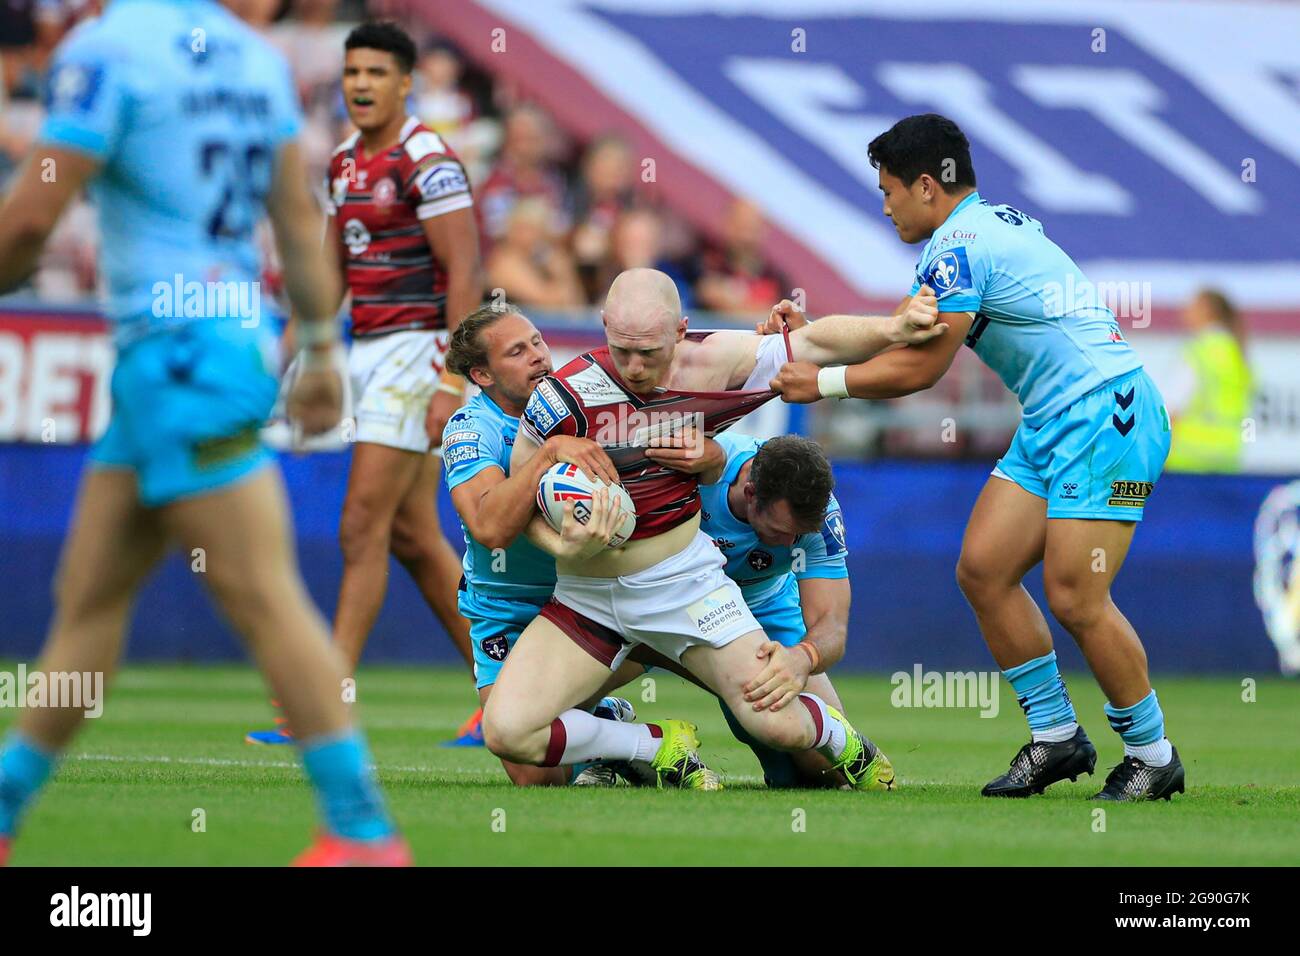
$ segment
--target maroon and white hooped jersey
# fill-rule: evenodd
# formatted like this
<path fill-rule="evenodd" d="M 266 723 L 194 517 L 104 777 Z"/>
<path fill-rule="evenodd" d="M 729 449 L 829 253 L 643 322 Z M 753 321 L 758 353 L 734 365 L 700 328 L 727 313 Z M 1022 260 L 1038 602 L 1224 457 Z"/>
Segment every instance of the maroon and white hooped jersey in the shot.
<path fill-rule="evenodd" d="M 421 221 L 474 205 L 467 174 L 452 149 L 436 134 L 411 117 L 403 127 L 398 145 L 383 153 L 367 157 L 358 133 L 337 148 L 329 165 L 327 211 L 334 217 L 343 251 L 347 285 L 352 294 L 351 316 L 354 337 L 404 330 L 434 330 L 446 328 L 445 310 L 448 278 L 445 266 L 436 258 L 425 237 Z"/>
<path fill-rule="evenodd" d="M 603 445 L 636 507 L 637 523 L 631 541 L 659 535 L 689 520 L 700 511 L 699 477 L 666 468 L 644 457 L 649 438 L 673 433 L 693 424 L 710 438 L 778 395 L 765 386 L 790 355 L 781 336 L 768 336 L 762 344 L 756 369 L 742 389 L 716 392 L 698 392 L 661 388 L 649 396 L 637 396 L 618 374 L 606 346 L 583 354 L 537 384 L 520 420 L 523 431 L 539 445 L 554 434 L 589 438 Z M 698 338 L 709 333 L 688 333 L 689 338 Z"/>

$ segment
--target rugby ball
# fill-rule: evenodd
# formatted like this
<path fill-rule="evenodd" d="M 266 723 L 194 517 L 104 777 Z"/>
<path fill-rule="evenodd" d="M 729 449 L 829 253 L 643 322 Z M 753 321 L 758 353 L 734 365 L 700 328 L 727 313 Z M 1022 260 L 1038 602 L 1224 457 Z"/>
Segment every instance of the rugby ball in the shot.
<path fill-rule="evenodd" d="M 575 518 L 585 525 L 591 514 L 592 492 L 599 486 L 607 487 L 611 494 L 613 503 L 621 507 L 623 518 L 608 546 L 613 548 L 620 547 L 630 538 L 636 527 L 635 507 L 629 494 L 622 485 L 607 486 L 587 478 L 578 465 L 569 463 L 556 463 L 544 473 L 539 483 L 536 500 L 539 510 L 553 529 L 559 532 L 562 526 L 565 502 L 573 502 Z"/>

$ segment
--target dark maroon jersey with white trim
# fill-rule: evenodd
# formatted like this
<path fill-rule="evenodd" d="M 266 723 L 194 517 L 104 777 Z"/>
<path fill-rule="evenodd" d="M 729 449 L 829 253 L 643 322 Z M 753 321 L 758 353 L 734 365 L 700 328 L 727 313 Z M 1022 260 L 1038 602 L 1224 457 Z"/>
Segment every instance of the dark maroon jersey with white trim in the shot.
<path fill-rule="evenodd" d="M 346 264 L 346 282 L 352 294 L 352 334 L 363 336 L 402 330 L 444 328 L 448 277 L 444 264 L 437 260 L 425 237 L 421 221 L 473 205 L 468 176 L 454 152 L 439 136 L 411 117 L 403 128 L 399 143 L 386 152 L 367 157 L 357 133 L 336 149 L 328 168 L 329 213 L 334 216 Z"/>
<path fill-rule="evenodd" d="M 636 508 L 637 524 L 631 540 L 653 537 L 687 521 L 700 511 L 699 477 L 663 467 L 645 457 L 646 440 L 655 434 L 668 434 L 693 424 L 711 438 L 777 395 L 768 388 L 703 393 L 659 388 L 650 396 L 637 396 L 615 371 L 607 346 L 581 355 L 538 384 L 521 416 L 521 427 L 539 446 L 549 436 L 560 434 L 589 438 L 600 443 L 610 456 Z"/>

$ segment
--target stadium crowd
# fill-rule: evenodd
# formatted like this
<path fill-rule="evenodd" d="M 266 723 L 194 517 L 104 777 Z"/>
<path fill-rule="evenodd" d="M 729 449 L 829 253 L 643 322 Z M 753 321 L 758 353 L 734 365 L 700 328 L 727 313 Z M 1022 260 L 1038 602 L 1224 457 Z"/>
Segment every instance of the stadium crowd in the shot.
<path fill-rule="evenodd" d="M 580 309 L 598 303 L 614 275 L 633 266 L 652 266 L 668 273 L 677 283 L 685 307 L 735 314 L 758 313 L 789 293 L 790 284 L 760 253 L 766 224 L 757 205 L 739 200 L 730 210 L 722 236 L 707 242 L 657 199 L 641 178 L 641 163 L 624 140 L 613 134 L 583 145 L 569 139 L 540 107 L 523 99 L 516 90 L 471 65 L 451 43 L 428 33 L 422 36 L 411 111 L 453 145 L 469 170 L 480 210 L 487 288 L 502 288 L 511 301 L 533 308 Z M 312 174 L 323 198 L 325 172 L 333 148 L 351 132 L 339 87 L 345 35 L 355 22 L 381 10 L 355 0 L 249 0 L 255 25 L 289 58 L 306 120 L 302 139 Z M 0 0 L 0 189 L 39 130 L 46 73 L 54 47 L 77 23 L 100 12 L 103 0 Z M 50 301 L 72 301 L 95 292 L 97 230 L 88 203 L 83 201 L 62 223 L 33 281 L 34 294 Z"/>

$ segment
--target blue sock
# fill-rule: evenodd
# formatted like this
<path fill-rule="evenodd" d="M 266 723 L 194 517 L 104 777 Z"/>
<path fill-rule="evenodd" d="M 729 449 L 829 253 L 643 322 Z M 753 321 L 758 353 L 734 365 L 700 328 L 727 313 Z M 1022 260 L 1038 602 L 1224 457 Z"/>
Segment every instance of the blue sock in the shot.
<path fill-rule="evenodd" d="M 1031 733 L 1041 734 L 1055 728 L 1077 723 L 1076 715 L 1058 668 L 1055 650 L 1047 654 L 1003 671 L 1026 715 Z"/>
<path fill-rule="evenodd" d="M 760 743 L 748 733 L 724 702 L 719 698 L 719 705 L 728 724 L 737 739 L 751 748 L 758 759 L 763 770 L 768 786 L 775 789 L 798 787 L 801 783 L 798 770 L 790 754 L 770 748 Z"/>
<path fill-rule="evenodd" d="M 1164 718 L 1153 689 L 1149 694 L 1137 703 L 1127 708 L 1116 708 L 1108 702 L 1103 708 L 1112 728 L 1119 734 L 1127 746 L 1139 746 L 1159 742 L 1165 737 Z"/>
<path fill-rule="evenodd" d="M 9 735 L 0 751 L 0 836 L 12 836 L 16 831 L 18 822 L 26 806 L 49 778 L 54 768 L 55 760 L 53 755 L 34 746 L 21 734 L 14 732 Z"/>
<path fill-rule="evenodd" d="M 378 840 L 394 834 L 394 825 L 389 817 L 370 765 L 371 758 L 362 734 L 356 730 L 349 730 L 340 734 L 315 738 L 302 744 L 302 756 L 304 768 L 317 794 L 318 802 L 328 830 L 335 835 L 356 840 Z"/>

